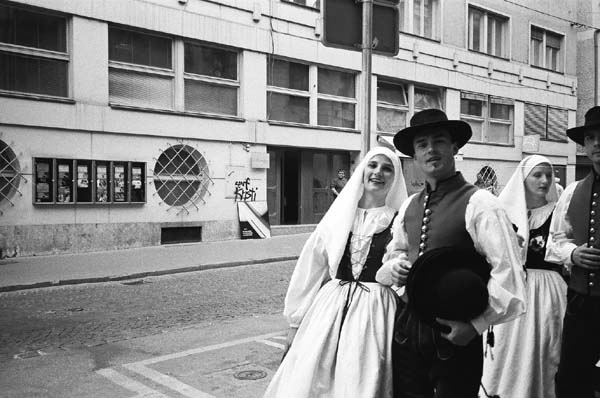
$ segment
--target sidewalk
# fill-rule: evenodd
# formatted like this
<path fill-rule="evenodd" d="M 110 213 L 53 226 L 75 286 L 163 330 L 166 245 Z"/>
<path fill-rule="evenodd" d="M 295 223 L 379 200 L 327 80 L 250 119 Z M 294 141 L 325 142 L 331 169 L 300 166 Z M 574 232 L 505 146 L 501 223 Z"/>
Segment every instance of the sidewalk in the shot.
<path fill-rule="evenodd" d="M 296 259 L 310 234 L 283 235 L 265 239 L 238 240 L 157 246 L 133 249 L 86 253 L 8 258 L 0 260 L 0 292 L 42 287 L 82 283 L 100 282 L 139 278 L 147 276 L 187 272 L 213 268 L 234 266 Z"/>

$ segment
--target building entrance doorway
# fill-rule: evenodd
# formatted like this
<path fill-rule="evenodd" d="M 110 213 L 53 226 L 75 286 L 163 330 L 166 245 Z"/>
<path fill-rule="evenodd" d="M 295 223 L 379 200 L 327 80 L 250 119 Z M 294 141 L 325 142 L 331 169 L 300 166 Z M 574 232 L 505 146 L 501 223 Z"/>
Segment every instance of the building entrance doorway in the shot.
<path fill-rule="evenodd" d="M 282 215 L 281 224 L 299 224 L 300 204 L 300 155 L 299 151 L 287 150 L 282 153 L 281 193 L 282 200 L 281 203 L 281 213 Z"/>
<path fill-rule="evenodd" d="M 269 147 L 270 167 L 267 172 L 267 199 L 269 211 L 269 220 L 271 225 L 310 224 L 318 223 L 329 207 L 333 200 L 331 185 L 339 170 L 344 170 L 349 176 L 349 162 L 350 154 L 346 152 L 320 151 L 308 149 L 296 149 Z"/>

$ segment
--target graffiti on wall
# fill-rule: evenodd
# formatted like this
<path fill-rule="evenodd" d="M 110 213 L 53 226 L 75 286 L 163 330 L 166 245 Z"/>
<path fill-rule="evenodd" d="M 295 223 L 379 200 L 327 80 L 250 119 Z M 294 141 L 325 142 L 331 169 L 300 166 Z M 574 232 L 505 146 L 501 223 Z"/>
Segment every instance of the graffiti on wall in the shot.
<path fill-rule="evenodd" d="M 235 181 L 235 186 L 234 197 L 235 201 L 255 201 L 258 189 L 259 188 L 251 185 L 251 180 L 248 176 L 245 180 L 239 180 Z"/>

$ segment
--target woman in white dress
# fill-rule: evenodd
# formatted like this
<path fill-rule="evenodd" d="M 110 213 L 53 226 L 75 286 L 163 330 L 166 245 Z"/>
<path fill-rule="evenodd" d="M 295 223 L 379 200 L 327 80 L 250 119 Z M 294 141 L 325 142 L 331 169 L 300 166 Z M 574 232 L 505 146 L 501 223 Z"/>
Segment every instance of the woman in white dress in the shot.
<path fill-rule="evenodd" d="M 303 398 L 326 397 L 347 398 L 392 397 L 393 385 L 391 352 L 397 296 L 394 290 L 375 282 L 375 274 L 381 265 L 385 247 L 391 238 L 390 225 L 401 203 L 407 196 L 401 166 L 395 153 L 385 147 L 377 147 L 368 152 L 304 246 L 291 279 L 285 301 L 284 315 L 290 324 L 286 353 L 265 394 L 265 398 Z"/>
<path fill-rule="evenodd" d="M 522 160 L 499 197 L 511 221 L 518 228 L 517 233 L 523 240 L 522 258 L 527 272 L 527 306 L 525 314 L 513 321 L 495 326 L 493 330 L 495 343 L 493 347 L 486 347 L 482 384 L 489 394 L 496 394 L 503 398 L 555 398 L 554 379 L 559 361 L 563 318 L 566 308 L 567 286 L 562 276 L 562 268 L 558 265 L 544 261 L 547 239 L 553 239 L 549 235 L 551 217 L 558 199 L 552 165 L 547 158 L 537 155 L 531 155 Z"/>

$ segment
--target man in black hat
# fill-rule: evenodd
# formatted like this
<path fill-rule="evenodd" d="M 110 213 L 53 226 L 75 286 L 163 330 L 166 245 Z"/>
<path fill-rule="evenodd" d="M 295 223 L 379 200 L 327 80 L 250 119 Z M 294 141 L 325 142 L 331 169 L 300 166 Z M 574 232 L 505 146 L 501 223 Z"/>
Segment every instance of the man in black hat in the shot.
<path fill-rule="evenodd" d="M 570 139 L 583 146 L 586 154 L 592 163 L 592 171 L 583 180 L 572 183 L 565 189 L 556 206 L 550 228 L 550 234 L 554 237 L 547 242 L 546 260 L 564 265 L 570 272 L 568 291 L 568 303 L 564 321 L 560 362 L 556 379 L 557 398 L 593 398 L 595 389 L 600 391 L 600 370 L 595 365 L 600 362 L 600 224 L 600 137 L 600 106 L 594 106 L 586 112 L 584 125 L 566 130 Z"/>
<path fill-rule="evenodd" d="M 395 147 L 405 154 L 413 157 L 415 165 L 425 176 L 427 186 L 404 202 L 393 225 L 393 239 L 388 246 L 384 264 L 378 275 L 378 281 L 402 287 L 406 284 L 411 266 L 428 251 L 445 247 L 454 247 L 460 250 L 474 248 L 489 264 L 489 279 L 484 284 L 487 288 L 488 297 L 481 314 L 471 319 L 436 319 L 434 326 L 423 321 L 410 305 L 401 312 L 396 324 L 395 367 L 398 373 L 395 393 L 397 397 L 477 398 L 482 373 L 483 349 L 481 334 L 491 325 L 509 321 L 524 312 L 525 282 L 516 235 L 508 218 L 494 195 L 465 181 L 461 173 L 456 171 L 454 158 L 459 148 L 466 144 L 472 134 L 469 124 L 459 120 L 448 120 L 444 112 L 436 109 L 429 109 L 417 113 L 411 118 L 410 126 L 398 132 L 394 138 Z M 410 293 L 401 297 L 408 301 Z"/>

